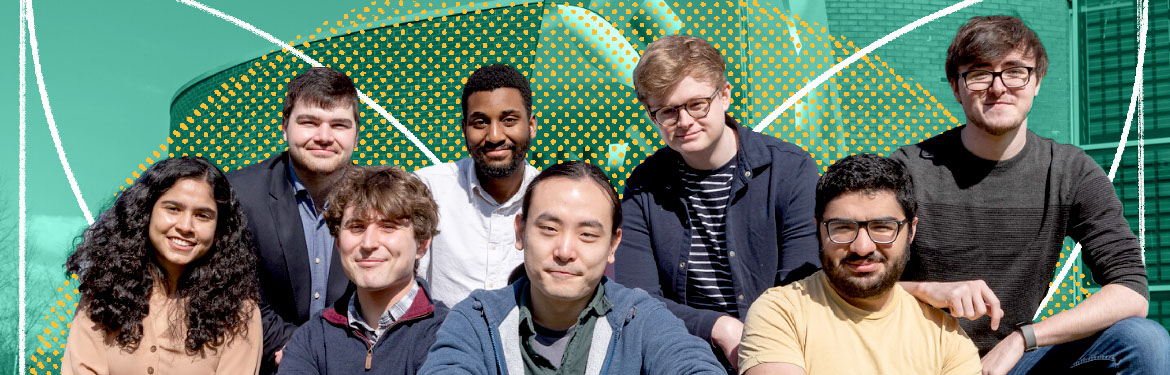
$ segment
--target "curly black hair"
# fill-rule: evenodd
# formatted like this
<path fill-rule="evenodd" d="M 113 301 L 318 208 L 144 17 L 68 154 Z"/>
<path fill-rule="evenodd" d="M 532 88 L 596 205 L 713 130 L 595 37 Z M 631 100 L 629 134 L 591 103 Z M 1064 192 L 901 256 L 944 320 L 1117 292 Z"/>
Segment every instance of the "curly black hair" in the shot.
<path fill-rule="evenodd" d="M 525 109 L 530 115 L 532 108 L 532 92 L 527 78 L 518 70 L 510 65 L 502 64 L 495 64 L 479 68 L 468 77 L 461 96 L 462 114 L 466 122 L 468 99 L 473 93 L 484 91 L 492 91 L 502 88 L 513 88 L 519 91 L 524 102 Z"/>
<path fill-rule="evenodd" d="M 110 208 L 101 213 L 96 222 L 84 231 L 74 253 L 65 262 L 67 274 L 77 274 L 80 280 L 80 307 L 111 341 L 120 347 L 135 350 L 143 337 L 142 321 L 147 316 L 152 288 L 167 284 L 166 272 L 157 262 L 148 234 L 153 206 L 161 196 L 181 179 L 196 179 L 208 182 L 217 205 L 217 225 L 213 245 L 206 254 L 187 266 L 174 288 L 174 296 L 185 299 L 186 333 L 184 345 L 189 355 L 202 354 L 205 349 L 222 346 L 232 338 L 245 335 L 252 311 L 249 307 L 259 301 L 256 261 L 243 212 L 235 195 L 224 174 L 208 161 L 197 157 L 181 157 L 162 160 L 152 166 L 127 189 L 119 194 Z"/>

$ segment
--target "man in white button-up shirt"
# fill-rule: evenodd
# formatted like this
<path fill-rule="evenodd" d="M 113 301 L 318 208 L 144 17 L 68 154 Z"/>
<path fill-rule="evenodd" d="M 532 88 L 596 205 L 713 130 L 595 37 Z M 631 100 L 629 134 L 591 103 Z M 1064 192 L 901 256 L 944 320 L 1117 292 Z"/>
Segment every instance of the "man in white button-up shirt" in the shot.
<path fill-rule="evenodd" d="M 433 299 L 451 307 L 477 289 L 496 289 L 506 286 L 510 273 L 523 262 L 523 254 L 515 249 L 514 221 L 521 208 L 522 191 L 539 172 L 527 163 L 527 150 L 537 131 L 536 119 L 531 110 L 532 95 L 527 78 L 509 65 L 492 65 L 478 69 L 468 77 L 462 97 L 463 116 L 461 125 L 469 158 L 421 169 L 415 173 L 429 186 L 439 207 L 439 234 L 433 238 L 431 249 L 420 261 L 418 275 L 428 281 L 433 291 Z"/>

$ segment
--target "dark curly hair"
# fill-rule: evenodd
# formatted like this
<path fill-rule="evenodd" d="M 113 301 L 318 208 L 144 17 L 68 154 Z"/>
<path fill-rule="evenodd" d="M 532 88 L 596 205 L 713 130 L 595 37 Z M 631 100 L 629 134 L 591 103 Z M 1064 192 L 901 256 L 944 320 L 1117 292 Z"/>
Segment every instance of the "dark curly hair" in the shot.
<path fill-rule="evenodd" d="M 148 314 L 152 288 L 168 282 L 165 271 L 157 262 L 148 234 L 154 203 L 181 179 L 205 180 L 211 188 L 218 212 L 215 240 L 207 253 L 187 266 L 174 288 L 176 297 L 185 298 L 186 333 L 184 345 L 189 355 L 202 354 L 205 349 L 221 346 L 235 337 L 245 335 L 252 311 L 248 306 L 258 302 L 258 283 L 255 272 L 256 261 L 247 229 L 246 219 L 224 174 L 204 158 L 180 157 L 161 160 L 152 166 L 132 185 L 118 195 L 111 207 L 101 213 L 96 222 L 84 231 L 74 253 L 66 260 L 66 273 L 77 274 L 80 280 L 80 309 L 87 311 L 89 318 L 119 347 L 135 350 L 142 339 L 142 321 Z"/>
<path fill-rule="evenodd" d="M 833 163 L 820 178 L 816 186 L 815 220 L 821 221 L 827 203 L 840 196 L 852 192 L 867 192 L 888 191 L 893 193 L 908 219 L 916 216 L 917 202 L 915 197 L 913 180 L 908 170 L 901 161 L 877 155 L 864 153 L 848 156 Z"/>
<path fill-rule="evenodd" d="M 525 109 L 530 115 L 532 108 L 532 92 L 527 78 L 518 70 L 510 65 L 502 64 L 494 64 L 477 69 L 468 77 L 463 89 L 461 100 L 462 112 L 465 122 L 467 115 L 467 107 L 468 99 L 473 93 L 484 91 L 492 91 L 502 88 L 513 88 L 519 91 L 524 102 Z"/>

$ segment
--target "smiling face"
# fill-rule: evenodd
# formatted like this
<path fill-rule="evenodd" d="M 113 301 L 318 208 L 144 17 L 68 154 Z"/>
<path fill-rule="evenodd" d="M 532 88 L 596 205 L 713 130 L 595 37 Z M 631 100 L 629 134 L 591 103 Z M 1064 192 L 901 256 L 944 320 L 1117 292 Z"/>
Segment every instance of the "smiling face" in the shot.
<path fill-rule="evenodd" d="M 1038 93 L 1041 81 L 1036 72 L 1032 72 L 1026 85 L 1015 88 L 1007 88 L 999 78 L 994 79 L 990 88 L 980 91 L 969 90 L 961 77 L 951 85 L 955 97 L 962 105 L 969 124 L 991 135 L 1000 136 L 1022 127 L 1026 127 L 1027 116 L 1032 106 L 1034 98 Z M 994 62 L 977 62 L 960 66 L 957 71 L 960 75 L 971 70 L 984 70 L 996 72 L 1015 67 L 1035 67 L 1035 57 L 1024 55 L 1023 51 L 1017 50 Z"/>
<path fill-rule="evenodd" d="M 474 92 L 468 97 L 463 129 L 466 145 L 478 171 L 485 176 L 493 178 L 502 178 L 512 175 L 525 162 L 531 139 L 535 137 L 537 128 L 534 115 L 529 114 L 520 91 L 514 88 L 505 87 L 487 91 Z"/>
<path fill-rule="evenodd" d="M 735 132 L 727 127 L 725 116 L 730 104 L 730 84 L 718 88 L 709 83 L 698 80 L 691 76 L 686 76 L 666 97 L 662 103 L 652 99 L 647 106 L 647 116 L 653 119 L 655 112 L 665 108 L 680 106 L 698 100 L 710 98 L 715 93 L 715 97 L 710 103 L 707 114 L 697 120 L 685 109 L 678 111 L 678 120 L 667 126 L 655 122 L 660 135 L 668 147 L 680 153 L 691 167 L 706 169 L 699 160 L 722 160 L 727 155 L 734 155 L 736 148 Z"/>
<path fill-rule="evenodd" d="M 297 170 L 326 175 L 340 170 L 349 162 L 353 150 L 357 142 L 358 130 L 353 108 L 347 105 L 339 105 L 327 110 L 300 100 L 285 120 L 284 127 L 284 139 L 288 145 L 289 154 Z"/>
<path fill-rule="evenodd" d="M 174 277 L 181 275 L 188 265 L 204 256 L 212 247 L 215 242 L 218 216 L 217 204 L 212 195 L 212 189 L 204 179 L 186 178 L 179 180 L 159 197 L 152 209 L 149 224 L 148 235 L 156 260 L 168 274 Z"/>
<path fill-rule="evenodd" d="M 621 230 L 614 231 L 612 220 L 613 213 L 607 203 L 611 200 L 598 184 L 585 179 L 577 180 L 560 177 L 552 177 L 540 182 L 532 192 L 526 220 L 517 215 L 516 224 L 517 241 L 516 247 L 524 251 L 526 272 L 532 284 L 532 293 L 534 300 L 553 301 L 568 303 L 580 301 L 591 297 L 603 274 L 607 264 L 614 262 L 614 254 L 621 237 Z"/>
<path fill-rule="evenodd" d="M 427 250 L 430 240 L 417 241 L 410 220 L 405 218 L 394 220 L 386 220 L 373 211 L 363 217 L 355 217 L 352 207 L 347 207 L 338 230 L 337 239 L 339 255 L 344 271 L 357 288 L 367 291 L 379 291 L 391 288 L 407 286 L 414 277 L 414 269 L 415 261 L 421 258 Z"/>
<path fill-rule="evenodd" d="M 819 238 L 822 252 L 822 264 L 831 285 L 843 296 L 854 298 L 868 298 L 884 293 L 894 286 L 901 276 L 908 259 L 908 247 L 912 241 L 917 219 L 915 218 L 899 228 L 897 236 L 892 243 L 879 244 L 871 240 L 867 229 L 861 227 L 852 243 L 838 244 L 830 240 L 826 227 L 818 223 Z M 855 191 L 839 195 L 826 204 L 822 221 L 845 220 L 864 221 L 890 219 L 900 221 L 907 219 L 893 191 L 879 191 L 875 192 Z"/>

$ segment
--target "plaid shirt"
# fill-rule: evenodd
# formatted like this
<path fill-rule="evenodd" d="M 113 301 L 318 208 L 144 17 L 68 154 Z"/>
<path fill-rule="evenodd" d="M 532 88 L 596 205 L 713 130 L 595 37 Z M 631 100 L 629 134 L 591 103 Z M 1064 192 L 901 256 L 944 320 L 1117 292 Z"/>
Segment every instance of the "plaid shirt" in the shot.
<path fill-rule="evenodd" d="M 363 318 L 360 312 L 360 304 L 358 300 L 358 293 L 354 293 L 349 302 L 347 315 L 350 327 L 360 332 L 367 337 L 371 344 L 375 343 L 380 336 L 396 321 L 404 315 L 410 308 L 419 290 L 419 284 L 412 280 L 412 286 L 405 296 L 398 301 L 382 314 L 378 320 L 378 325 L 376 329 L 371 327 Z"/>

